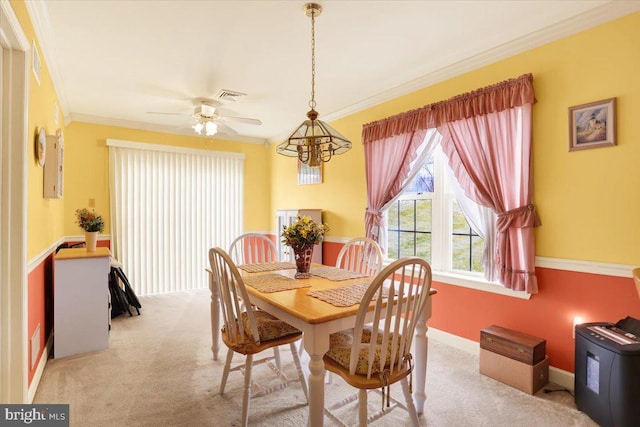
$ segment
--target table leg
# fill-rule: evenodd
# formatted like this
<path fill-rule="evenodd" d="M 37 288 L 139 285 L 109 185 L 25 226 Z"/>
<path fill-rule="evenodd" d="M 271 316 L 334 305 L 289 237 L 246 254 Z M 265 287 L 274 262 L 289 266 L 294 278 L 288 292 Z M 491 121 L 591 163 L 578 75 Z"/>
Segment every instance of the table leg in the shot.
<path fill-rule="evenodd" d="M 316 340 L 313 334 L 305 334 L 305 339 L 304 341 L 305 349 L 310 356 L 308 385 L 309 387 L 309 420 L 308 425 L 312 427 L 322 427 L 324 418 L 324 394 L 325 372 L 323 356 L 329 348 L 328 335 L 324 336 L 316 333 Z"/>
<path fill-rule="evenodd" d="M 309 376 L 309 424 L 311 427 L 322 426 L 323 424 L 324 412 L 324 363 L 321 356 L 317 355 L 312 355 L 309 364 L 310 375 Z"/>
<path fill-rule="evenodd" d="M 418 414 L 423 414 L 426 397 L 425 387 L 426 383 L 427 352 L 428 350 L 427 325 L 426 321 L 431 315 L 431 303 L 432 297 L 428 296 L 424 311 L 422 312 L 416 325 L 414 341 L 416 361 L 415 362 L 415 387 L 413 395 L 415 407 Z"/>
<path fill-rule="evenodd" d="M 211 295 L 211 300 L 210 304 L 211 308 L 211 322 L 212 344 L 211 348 L 214 361 L 218 361 L 219 345 L 220 323 L 220 318 L 219 295 L 217 287 L 213 278 L 213 274 L 209 270 L 209 284 Z"/>

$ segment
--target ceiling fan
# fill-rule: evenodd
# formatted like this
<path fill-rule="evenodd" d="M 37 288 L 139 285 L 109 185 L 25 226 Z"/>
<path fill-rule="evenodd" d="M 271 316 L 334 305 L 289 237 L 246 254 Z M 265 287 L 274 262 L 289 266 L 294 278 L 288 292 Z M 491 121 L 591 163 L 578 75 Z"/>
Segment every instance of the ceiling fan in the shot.
<path fill-rule="evenodd" d="M 212 136 L 218 133 L 230 135 L 235 135 L 239 133 L 225 123 L 232 122 L 256 125 L 262 125 L 261 120 L 252 118 L 230 116 L 222 115 L 218 113 L 213 101 L 204 99 L 200 101 L 200 105 L 196 106 L 192 114 L 180 113 L 158 112 L 148 112 L 148 114 L 179 115 L 183 116 L 190 115 L 194 121 L 190 126 L 196 133 L 200 135 L 204 132 L 205 136 Z"/>

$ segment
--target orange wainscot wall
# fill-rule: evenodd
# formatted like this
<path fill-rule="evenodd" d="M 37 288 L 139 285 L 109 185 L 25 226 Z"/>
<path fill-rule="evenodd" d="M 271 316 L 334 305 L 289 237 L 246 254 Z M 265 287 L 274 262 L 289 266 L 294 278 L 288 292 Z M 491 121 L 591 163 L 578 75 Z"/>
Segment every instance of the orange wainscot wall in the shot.
<path fill-rule="evenodd" d="M 28 363 L 28 384 L 31 385 L 32 380 L 38 367 L 38 363 L 44 351 L 47 341 L 53 330 L 54 289 L 53 280 L 53 260 L 55 248 L 53 248 L 52 253 L 30 271 L 27 278 L 28 294 L 28 322 L 28 349 L 27 353 Z M 31 362 L 31 338 L 34 334 L 38 325 L 40 325 L 40 335 L 39 350 L 36 362 L 32 367 Z M 98 240 L 97 245 L 103 247 L 110 247 L 110 241 L 106 240 Z"/>
<path fill-rule="evenodd" d="M 574 317 L 579 316 L 586 322 L 615 322 L 627 316 L 640 318 L 640 302 L 632 278 L 626 278 L 544 268 L 536 268 L 540 292 L 527 300 L 436 282 L 432 285 L 439 291 L 433 301 L 433 314 L 429 322 L 430 327 L 478 342 L 481 329 L 493 324 L 503 326 L 546 339 L 546 349 L 552 366 L 574 373 L 574 352 L 573 325 Z M 323 242 L 324 264 L 334 265 L 342 243 Z"/>

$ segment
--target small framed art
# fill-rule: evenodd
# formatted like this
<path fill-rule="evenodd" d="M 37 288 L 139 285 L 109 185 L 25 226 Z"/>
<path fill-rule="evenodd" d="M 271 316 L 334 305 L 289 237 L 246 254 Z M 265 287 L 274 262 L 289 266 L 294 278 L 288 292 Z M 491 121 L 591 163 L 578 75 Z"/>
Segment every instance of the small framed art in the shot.
<path fill-rule="evenodd" d="M 602 100 L 569 108 L 569 133 L 570 137 L 569 146 L 569 151 L 616 145 L 616 98 Z"/>
<path fill-rule="evenodd" d="M 297 171 L 298 185 L 309 184 L 322 184 L 322 165 L 315 167 L 310 167 L 298 160 L 298 169 Z"/>

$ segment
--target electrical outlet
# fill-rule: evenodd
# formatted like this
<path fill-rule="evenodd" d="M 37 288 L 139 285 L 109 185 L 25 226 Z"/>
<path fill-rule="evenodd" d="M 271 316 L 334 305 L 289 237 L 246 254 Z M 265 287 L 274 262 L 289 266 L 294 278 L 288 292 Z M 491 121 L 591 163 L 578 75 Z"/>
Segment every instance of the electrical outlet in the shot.
<path fill-rule="evenodd" d="M 95 200 L 94 198 L 90 198 L 88 202 L 88 206 L 92 208 L 95 208 Z"/>

